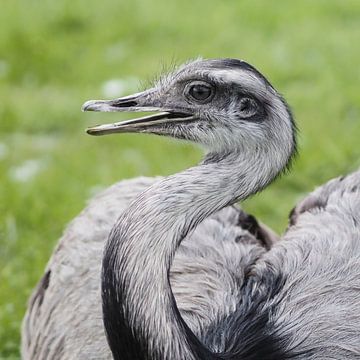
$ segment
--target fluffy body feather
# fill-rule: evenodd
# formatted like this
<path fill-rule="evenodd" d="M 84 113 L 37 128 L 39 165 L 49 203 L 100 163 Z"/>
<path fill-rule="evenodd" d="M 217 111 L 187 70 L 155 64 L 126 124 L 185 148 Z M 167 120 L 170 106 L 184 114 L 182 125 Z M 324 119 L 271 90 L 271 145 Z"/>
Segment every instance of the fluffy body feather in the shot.
<path fill-rule="evenodd" d="M 256 293 L 255 297 L 262 293 L 266 294 L 272 286 L 270 281 L 281 280 L 281 286 L 276 294 L 269 301 L 267 305 L 271 310 L 271 320 L 274 329 L 279 336 L 286 354 L 291 354 L 292 359 L 360 359 L 360 170 L 350 175 L 332 180 L 309 195 L 292 211 L 291 226 L 281 240 L 255 264 L 252 290 Z"/>
<path fill-rule="evenodd" d="M 102 318 L 100 288 L 100 273 L 103 248 L 110 232 L 120 212 L 127 207 L 134 198 L 161 178 L 140 178 L 132 180 L 125 180 L 111 187 L 94 198 L 78 217 L 74 219 L 67 228 L 47 266 L 43 277 L 32 295 L 22 329 L 22 356 L 24 360 L 46 360 L 50 359 L 75 360 L 96 360 L 112 358 L 105 336 Z M 182 315 L 194 332 L 201 337 L 201 330 L 211 323 L 215 316 L 222 316 L 234 309 L 238 294 L 238 287 L 252 264 L 266 251 L 266 247 L 277 240 L 277 236 L 263 225 L 259 226 L 237 207 L 228 207 L 205 221 L 185 240 L 177 251 L 171 271 L 171 281 L 175 297 Z M 257 233 L 261 231 L 260 240 L 245 228 Z"/>
<path fill-rule="evenodd" d="M 253 235 L 239 226 L 244 220 L 244 213 L 231 206 L 203 222 L 188 239 L 184 240 L 177 253 L 171 271 L 171 281 L 175 297 L 182 315 L 191 328 L 208 346 L 221 351 L 215 344 L 209 327 L 218 315 L 234 312 L 240 304 L 239 295 L 265 299 L 256 311 L 269 306 L 271 310 L 269 334 L 279 335 L 283 346 L 291 359 L 323 360 L 328 359 L 360 359 L 359 333 L 360 326 L 360 171 L 346 177 L 332 180 L 309 195 L 295 207 L 291 215 L 289 229 L 280 241 L 268 252 Z M 105 337 L 102 319 L 99 276 L 103 246 L 120 210 L 126 207 L 134 197 L 158 179 L 141 178 L 118 183 L 93 199 L 85 210 L 69 225 L 50 260 L 43 277 L 33 295 L 23 324 L 22 341 L 22 355 L 24 360 L 33 359 L 43 360 L 48 359 L 112 359 L 111 353 Z M 249 284 L 245 291 L 241 289 L 246 275 Z M 274 235 L 269 232 L 269 238 L 275 241 Z"/>

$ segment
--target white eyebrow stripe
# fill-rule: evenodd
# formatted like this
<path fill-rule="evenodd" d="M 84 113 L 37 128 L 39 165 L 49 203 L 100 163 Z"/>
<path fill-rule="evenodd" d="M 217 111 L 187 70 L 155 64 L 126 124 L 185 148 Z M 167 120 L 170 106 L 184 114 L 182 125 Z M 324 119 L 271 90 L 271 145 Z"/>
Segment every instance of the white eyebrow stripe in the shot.
<path fill-rule="evenodd" d="M 225 83 L 236 83 L 245 88 L 251 92 L 255 94 L 263 95 L 269 90 L 266 84 L 263 79 L 261 79 L 257 76 L 249 71 L 239 69 L 235 70 L 231 69 L 227 70 L 221 70 L 217 70 L 211 71 L 207 74 L 215 79 L 221 80 Z"/>

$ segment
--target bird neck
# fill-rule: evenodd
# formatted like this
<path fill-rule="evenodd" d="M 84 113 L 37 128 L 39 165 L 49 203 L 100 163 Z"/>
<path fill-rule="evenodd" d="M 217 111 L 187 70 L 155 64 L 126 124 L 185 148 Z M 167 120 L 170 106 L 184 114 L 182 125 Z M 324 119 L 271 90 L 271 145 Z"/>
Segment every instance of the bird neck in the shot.
<path fill-rule="evenodd" d="M 201 344 L 182 319 L 177 307 L 169 282 L 170 267 L 177 248 L 186 235 L 208 216 L 226 206 L 249 196 L 265 187 L 281 170 L 285 164 L 274 164 L 269 154 L 254 151 L 251 153 L 209 154 L 200 165 L 161 180 L 139 195 L 121 216 L 112 231 L 104 251 L 102 282 L 102 291 L 104 323 L 110 347 L 115 359 L 166 359 L 210 359 L 216 357 Z"/>

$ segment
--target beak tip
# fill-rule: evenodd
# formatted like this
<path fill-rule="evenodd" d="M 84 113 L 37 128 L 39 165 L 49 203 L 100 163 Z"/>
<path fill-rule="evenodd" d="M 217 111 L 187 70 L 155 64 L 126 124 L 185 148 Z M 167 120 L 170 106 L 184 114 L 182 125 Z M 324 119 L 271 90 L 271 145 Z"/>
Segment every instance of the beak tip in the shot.
<path fill-rule="evenodd" d="M 90 111 L 94 111 L 94 100 L 91 100 L 87 101 L 82 105 L 81 110 L 83 112 Z"/>
<path fill-rule="evenodd" d="M 93 128 L 87 128 L 86 131 L 87 134 L 90 135 L 100 135 L 100 132 Z"/>

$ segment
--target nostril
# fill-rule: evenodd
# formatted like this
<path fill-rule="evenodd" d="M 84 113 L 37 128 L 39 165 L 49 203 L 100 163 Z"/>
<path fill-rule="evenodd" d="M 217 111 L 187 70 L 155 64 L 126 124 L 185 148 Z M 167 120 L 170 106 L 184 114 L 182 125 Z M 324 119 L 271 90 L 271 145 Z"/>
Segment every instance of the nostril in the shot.
<path fill-rule="evenodd" d="M 111 105 L 114 107 L 120 107 L 118 108 L 126 107 L 124 108 L 130 107 L 134 107 L 138 105 L 137 102 L 133 101 L 120 101 L 118 102 L 114 101 Z"/>

